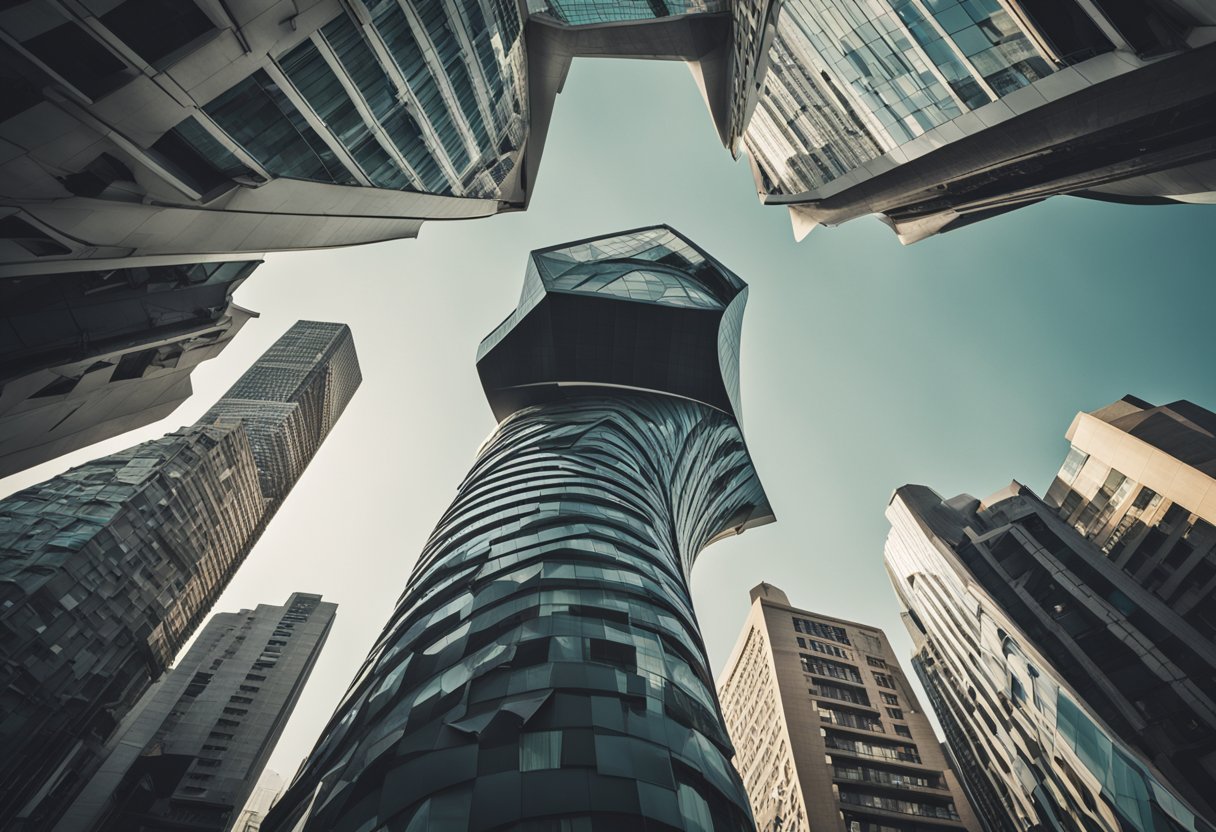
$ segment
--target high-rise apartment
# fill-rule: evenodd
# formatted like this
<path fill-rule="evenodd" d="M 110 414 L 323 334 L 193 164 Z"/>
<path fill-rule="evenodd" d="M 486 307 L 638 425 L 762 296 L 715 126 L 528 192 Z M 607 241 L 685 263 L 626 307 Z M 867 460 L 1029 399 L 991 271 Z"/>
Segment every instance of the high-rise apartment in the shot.
<path fill-rule="evenodd" d="M 0 663 L 0 824 L 0 828 L 45 829 L 95 767 L 101 748 L 123 717 L 180 650 L 251 549 L 291 484 L 353 394 L 360 377 L 350 331 L 345 325 L 299 322 L 230 390 L 240 394 L 192 426 L 76 468 L 0 501 Z M 264 395 L 272 417 L 259 422 L 255 395 Z M 285 476 L 278 450 L 288 448 L 293 466 Z"/>
<path fill-rule="evenodd" d="M 259 604 L 256 609 L 213 615 L 181 662 L 146 693 L 107 746 L 108 756 L 55 827 L 56 832 L 176 832 L 184 827 L 201 832 L 227 832 L 248 800 L 312 670 L 333 624 L 337 606 L 314 594 L 295 593 L 282 605 Z"/>
<path fill-rule="evenodd" d="M 0 77 L 7 92 L 0 123 L 9 150 L 0 166 L 7 188 L 0 202 L 0 276 L 253 259 L 265 251 L 337 246 L 414 236 L 424 220 L 474 218 L 527 207 L 555 102 L 573 57 L 596 56 L 682 59 L 691 66 L 722 142 L 734 155 L 746 148 L 763 201 L 789 207 L 798 232 L 877 212 L 908 242 L 1062 193 L 1136 203 L 1210 201 L 1216 187 L 1211 139 L 1216 79 L 1216 10 L 1201 0 L 624 0 L 319 0 L 301 5 L 293 0 L 25 0 L 0 9 Z"/>
<path fill-rule="evenodd" d="M 791 606 L 785 593 L 768 583 L 751 590 L 752 606 L 734 650 L 717 683 L 723 714 L 736 750 L 735 765 L 743 779 L 760 832 L 949 832 L 956 829 L 977 832 L 980 828 L 884 633 L 880 629 L 817 614 Z"/>
<path fill-rule="evenodd" d="M 688 579 L 698 553 L 709 543 L 773 519 L 743 439 L 738 416 L 738 346 L 746 289 L 744 282 L 679 234 L 661 225 L 532 252 L 519 306 L 481 345 L 477 367 L 498 424 L 419 558 L 397 609 L 293 784 L 262 825 L 266 831 L 376 828 L 747 829 L 753 826 L 690 601 Z"/>
<path fill-rule="evenodd" d="M 0 478 L 93 443 L 165 418 L 191 394 L 190 374 L 198 364 L 219 354 L 254 313 L 232 304 L 232 293 L 259 263 L 235 261 L 178 266 L 160 266 L 31 275 L 0 280 Z"/>
<path fill-rule="evenodd" d="M 914 664 L 947 735 L 958 772 L 989 832 L 1007 832 L 1040 827 L 1149 832 L 1212 831 L 1216 777 L 1216 646 L 1166 603 L 1142 586 L 1029 490 L 1016 483 L 982 502 L 964 494 L 947 501 L 923 485 L 897 489 L 886 512 L 892 527 L 886 545 L 886 564 L 916 646 Z"/>
<path fill-rule="evenodd" d="M 1078 413 L 1067 433 L 1072 448 L 1044 499 L 1068 523 L 1136 581 L 1167 604 L 1207 639 L 1216 639 L 1216 414 L 1185 400 L 1157 407 L 1131 395 L 1091 413 Z"/>

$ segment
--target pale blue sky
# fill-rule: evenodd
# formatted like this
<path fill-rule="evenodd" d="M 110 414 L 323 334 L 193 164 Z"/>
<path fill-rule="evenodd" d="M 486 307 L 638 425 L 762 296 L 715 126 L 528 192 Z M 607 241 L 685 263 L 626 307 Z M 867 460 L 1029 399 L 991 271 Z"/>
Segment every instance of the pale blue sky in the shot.
<path fill-rule="evenodd" d="M 748 166 L 722 151 L 688 69 L 679 64 L 579 60 L 560 96 L 530 211 L 481 221 L 427 224 L 419 239 L 344 250 L 273 255 L 236 296 L 239 303 L 262 313 L 221 357 L 196 371 L 196 396 L 166 421 L 0 482 L 0 494 L 193 420 L 289 325 L 300 317 L 347 322 L 353 329 L 366 380 L 349 409 L 215 609 L 282 602 L 292 590 L 319 592 L 340 605 L 334 633 L 270 765 L 291 778 L 387 618 L 418 552 L 493 423 L 472 363 L 478 341 L 515 307 L 529 249 L 662 221 L 688 235 L 752 285 L 743 333 L 742 388 L 746 437 L 779 522 L 707 549 L 694 575 L 694 597 L 715 672 L 721 670 L 746 615 L 749 588 L 764 579 L 783 587 L 795 605 L 885 628 L 905 656 L 910 649 L 882 565 L 885 505 L 893 488 L 908 482 L 926 483 L 948 497 L 965 490 L 982 497 L 1016 478 L 1042 493 L 1067 450 L 1063 435 L 1073 415 L 1132 393 L 1158 404 L 1184 397 L 1216 410 L 1216 207 L 1127 207 L 1060 198 L 905 248 L 876 218 L 816 231 L 796 245 L 785 210 L 758 204 Z"/>

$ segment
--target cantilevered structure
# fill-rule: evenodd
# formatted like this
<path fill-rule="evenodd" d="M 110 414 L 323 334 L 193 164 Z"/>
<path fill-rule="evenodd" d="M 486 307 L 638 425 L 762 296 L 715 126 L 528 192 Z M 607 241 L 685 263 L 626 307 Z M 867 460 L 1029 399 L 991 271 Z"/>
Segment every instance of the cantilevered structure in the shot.
<path fill-rule="evenodd" d="M 401 602 L 294 783 L 263 824 L 263 830 L 498 828 L 743 829 L 753 827 L 689 597 L 689 575 L 698 554 L 706 544 L 773 519 L 739 429 L 737 344 L 747 289 L 741 280 L 674 231 L 662 225 L 541 250 L 531 255 L 519 308 L 481 344 L 477 369 L 498 422 L 419 558 Z"/>
<path fill-rule="evenodd" d="M 883 215 L 907 242 L 1062 192 L 1133 202 L 1212 200 L 1216 10 L 1200 0 L 717 0 L 289 0 L 25 0 L 0 9 L 0 78 L 8 92 L 1 113 L 0 276 L 256 258 L 261 252 L 344 245 L 415 236 L 423 220 L 474 218 L 526 207 L 533 191 L 553 105 L 574 56 L 599 56 L 683 60 L 691 65 L 720 139 L 733 154 L 748 152 L 763 201 L 790 207 L 798 232 L 872 213 Z"/>

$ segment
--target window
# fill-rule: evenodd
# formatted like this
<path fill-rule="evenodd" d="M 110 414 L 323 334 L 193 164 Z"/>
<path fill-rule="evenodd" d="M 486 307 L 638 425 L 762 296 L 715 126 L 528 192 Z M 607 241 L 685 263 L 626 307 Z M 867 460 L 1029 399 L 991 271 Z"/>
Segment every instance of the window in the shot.
<path fill-rule="evenodd" d="M 849 651 L 834 645 L 830 645 L 813 639 L 809 639 L 809 645 L 811 649 L 817 652 L 842 658 L 851 658 Z"/>
<path fill-rule="evenodd" d="M 883 659 L 870 656 L 866 656 L 867 664 L 872 667 L 879 668 L 886 668 L 886 663 Z"/>
<path fill-rule="evenodd" d="M 248 713 L 248 709 L 228 707 L 223 708 L 223 713 L 231 715 L 244 715 Z"/>
<path fill-rule="evenodd" d="M 71 250 L 28 222 L 14 215 L 10 215 L 0 219 L 0 239 L 8 240 L 24 249 L 31 254 L 37 257 L 54 256 L 68 254 Z"/>
<path fill-rule="evenodd" d="M 1090 456 L 1074 447 L 1070 450 L 1059 472 L 1059 478 L 1065 483 L 1070 484 L 1075 481 L 1076 477 Z"/>
<path fill-rule="evenodd" d="M 80 26 L 72 22 L 65 22 L 23 42 L 23 46 L 54 71 L 86 95 L 95 100 L 116 88 L 125 77 L 125 64 Z"/>
<path fill-rule="evenodd" d="M 519 738 L 519 771 L 529 771 L 561 768 L 562 731 L 544 731 L 521 734 Z"/>
<path fill-rule="evenodd" d="M 793 617 L 794 628 L 797 632 L 826 638 L 846 645 L 850 644 L 846 631 L 839 627 L 796 617 Z"/>
<path fill-rule="evenodd" d="M 893 725 L 896 734 L 904 737 L 911 738 L 912 735 L 908 726 L 900 724 Z"/>
<path fill-rule="evenodd" d="M 212 739 L 230 740 L 234 738 L 234 734 L 216 731 L 211 731 L 207 736 Z"/>
<path fill-rule="evenodd" d="M 216 724 L 217 726 L 232 727 L 236 727 L 241 724 L 239 721 L 222 718 L 218 718 Z M 228 734 L 226 738 L 230 738 L 233 736 Z"/>
<path fill-rule="evenodd" d="M 887 707 L 885 710 L 889 716 L 895 719 L 904 719 L 901 709 L 892 707 Z"/>
<path fill-rule="evenodd" d="M 804 672 L 827 676 L 856 684 L 863 684 L 862 676 L 854 666 L 845 664 L 804 654 L 800 654 L 802 665 Z"/>
<path fill-rule="evenodd" d="M 890 705 L 899 705 L 898 695 L 882 692 L 881 692 L 880 695 L 884 703 Z"/>
<path fill-rule="evenodd" d="M 879 686 L 895 689 L 896 685 L 893 677 L 889 676 L 885 673 L 873 672 L 874 679 Z"/>
<path fill-rule="evenodd" d="M 203 767 L 217 767 L 221 765 L 221 761 L 217 759 L 199 759 L 196 761 L 198 766 Z"/>
<path fill-rule="evenodd" d="M 868 694 L 864 689 L 847 688 L 818 680 L 815 687 L 808 689 L 811 696 L 820 696 L 869 707 L 870 701 Z"/>
<path fill-rule="evenodd" d="M 253 698 L 237 695 L 231 696 L 229 701 L 233 703 L 242 704 L 249 704 L 253 702 Z"/>
<path fill-rule="evenodd" d="M 267 677 L 263 675 L 253 674 L 255 673 L 248 673 L 245 678 L 249 681 L 265 681 Z"/>

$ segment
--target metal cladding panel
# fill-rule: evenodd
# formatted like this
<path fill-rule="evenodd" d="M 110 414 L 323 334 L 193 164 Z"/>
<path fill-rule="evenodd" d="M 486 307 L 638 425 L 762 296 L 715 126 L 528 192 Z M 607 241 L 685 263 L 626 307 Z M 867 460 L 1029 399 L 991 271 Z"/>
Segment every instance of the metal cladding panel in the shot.
<path fill-rule="evenodd" d="M 509 417 L 486 444 L 420 557 L 402 601 L 292 788 L 269 816 L 263 829 L 436 828 L 441 819 L 457 829 L 515 828 L 534 822 L 605 823 L 621 829 L 753 829 L 746 796 L 736 773 L 687 585 L 691 567 L 702 546 L 723 533 L 770 516 L 736 422 L 721 411 L 669 396 L 626 394 L 577 398 L 522 410 Z"/>

